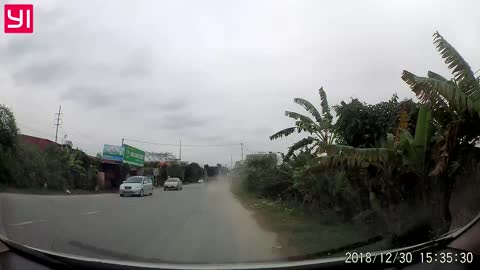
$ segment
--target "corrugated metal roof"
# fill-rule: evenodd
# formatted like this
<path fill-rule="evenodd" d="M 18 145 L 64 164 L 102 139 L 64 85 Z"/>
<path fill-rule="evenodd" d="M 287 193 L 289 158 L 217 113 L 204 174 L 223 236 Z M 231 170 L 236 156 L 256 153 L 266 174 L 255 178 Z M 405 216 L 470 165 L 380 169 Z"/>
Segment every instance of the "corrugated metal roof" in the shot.
<path fill-rule="evenodd" d="M 46 147 L 50 145 L 60 145 L 48 139 L 38 137 L 22 134 L 20 134 L 20 137 L 21 141 L 37 145 L 41 150 L 45 150 Z"/>

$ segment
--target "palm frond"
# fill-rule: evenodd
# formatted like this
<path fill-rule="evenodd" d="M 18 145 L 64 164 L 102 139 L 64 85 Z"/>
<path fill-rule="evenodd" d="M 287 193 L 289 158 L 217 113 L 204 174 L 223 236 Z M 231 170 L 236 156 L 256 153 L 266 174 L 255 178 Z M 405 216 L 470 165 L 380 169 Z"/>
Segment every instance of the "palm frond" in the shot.
<path fill-rule="evenodd" d="M 296 120 L 300 120 L 300 122 L 304 122 L 306 124 L 317 124 L 309 117 L 295 112 L 285 111 L 285 115 L 291 118 Z"/>
<path fill-rule="evenodd" d="M 282 137 L 285 136 L 285 137 L 290 135 L 296 131 L 297 127 L 290 127 L 277 132 L 269 137 L 271 141 Z"/>
<path fill-rule="evenodd" d="M 467 112 L 471 115 L 476 114 L 480 115 L 480 102 L 473 103 L 471 99 L 463 93 L 455 83 L 451 81 L 441 81 L 433 78 L 419 77 L 405 70 L 402 75 L 402 79 L 408 84 L 412 90 L 422 102 L 429 105 L 431 111 L 435 114 L 442 114 L 444 119 L 452 118 L 452 110 L 459 114 Z"/>
<path fill-rule="evenodd" d="M 434 72 L 430 71 L 428 71 L 427 76 L 430 78 L 436 79 L 440 81 L 446 82 L 450 81 L 449 80 L 438 74 Z"/>
<path fill-rule="evenodd" d="M 430 105 L 431 109 L 435 111 L 439 110 L 441 111 L 448 110 L 448 105 L 443 97 L 438 93 L 436 89 L 432 89 L 431 85 L 425 82 L 423 77 L 416 76 L 416 75 L 405 70 L 404 70 L 401 77 L 410 87 L 412 90 L 421 101 Z"/>
<path fill-rule="evenodd" d="M 305 109 L 306 110 L 313 115 L 315 119 L 319 124 L 322 122 L 322 118 L 320 114 L 313 104 L 306 100 L 302 98 L 296 98 L 295 97 L 294 102 L 304 107 Z"/>
<path fill-rule="evenodd" d="M 473 99 L 473 101 L 478 101 L 480 98 L 480 86 L 477 81 L 473 71 L 470 66 L 463 58 L 453 46 L 449 43 L 436 31 L 433 36 L 434 36 L 434 43 L 437 49 L 440 53 L 445 62 L 452 71 L 453 74 L 460 87 L 465 94 Z"/>
<path fill-rule="evenodd" d="M 452 82 L 443 82 L 435 79 L 429 78 L 420 78 L 419 83 L 428 87 L 423 88 L 428 89 L 435 91 L 447 100 L 450 106 L 458 112 L 463 114 L 466 110 L 471 114 L 480 114 L 480 103 L 473 103 L 471 99 L 464 93 Z"/>
<path fill-rule="evenodd" d="M 304 138 L 290 146 L 288 151 L 284 158 L 284 160 L 288 160 L 294 153 L 294 152 L 298 150 L 306 147 L 314 142 L 315 140 L 314 138 L 309 136 L 310 137 Z"/>
<path fill-rule="evenodd" d="M 330 126 L 333 119 L 333 117 L 331 114 L 330 109 L 325 91 L 324 91 L 322 86 L 319 90 L 320 97 L 321 99 L 321 105 L 323 116 L 324 121 L 326 121 Z"/>
<path fill-rule="evenodd" d="M 311 124 L 309 124 L 300 120 L 297 120 L 295 123 L 296 128 L 298 133 L 305 132 L 313 133 L 313 131 L 311 127 Z"/>

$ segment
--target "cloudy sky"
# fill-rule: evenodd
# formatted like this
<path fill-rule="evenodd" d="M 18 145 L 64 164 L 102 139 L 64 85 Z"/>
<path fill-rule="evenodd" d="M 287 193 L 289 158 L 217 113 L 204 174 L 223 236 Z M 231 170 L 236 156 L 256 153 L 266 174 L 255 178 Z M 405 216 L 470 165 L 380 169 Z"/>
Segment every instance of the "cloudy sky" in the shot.
<path fill-rule="evenodd" d="M 437 30 L 462 53 L 475 71 L 480 68 L 480 23 L 478 19 L 479 1 L 357 1 L 247 1 L 243 0 L 177 1 L 79 1 L 53 0 L 32 1 L 16 0 L 15 3 L 31 3 L 35 4 L 34 35 L 0 34 L 0 101 L 13 109 L 22 133 L 53 139 L 55 134 L 54 114 L 62 104 L 63 117 L 59 137 L 67 135 L 74 145 L 93 155 L 102 151 L 103 144 L 120 144 L 122 138 L 176 145 L 182 139 L 182 159 L 193 162 L 230 165 L 230 156 L 235 161 L 240 159 L 240 141 L 245 144 L 245 154 L 260 151 L 284 151 L 297 137 L 270 142 L 268 136 L 293 123 L 282 114 L 286 110 L 304 111 L 292 101 L 294 97 L 303 97 L 319 105 L 318 90 L 323 85 L 332 105 L 355 96 L 371 103 L 387 99 L 395 92 L 402 97 L 414 97 L 400 78 L 402 70 L 406 69 L 417 74 L 425 74 L 429 69 L 448 76 L 448 71 L 432 44 L 432 33 Z M 171 151 L 178 155 L 178 146 L 156 145 L 125 141 L 147 151 Z M 228 145 L 206 147 L 184 145 Z M 0 14 L 3 25 L 3 10 Z"/>

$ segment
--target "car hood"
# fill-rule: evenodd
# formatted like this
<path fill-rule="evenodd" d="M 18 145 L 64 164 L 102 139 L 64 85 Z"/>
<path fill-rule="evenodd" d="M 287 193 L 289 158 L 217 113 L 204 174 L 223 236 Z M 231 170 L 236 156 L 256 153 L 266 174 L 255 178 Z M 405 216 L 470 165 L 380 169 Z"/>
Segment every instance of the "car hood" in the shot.
<path fill-rule="evenodd" d="M 375 269 L 389 268 L 389 266 L 400 267 L 408 266 L 410 263 L 402 264 L 399 260 L 389 263 L 380 263 L 376 264 L 360 263 L 358 265 L 345 263 L 346 257 L 343 256 L 317 259 L 313 256 L 313 258 L 301 260 L 294 260 L 279 262 L 274 262 L 222 264 L 176 264 L 161 262 L 150 262 L 124 261 L 118 260 L 94 258 L 41 249 L 22 245 L 22 244 L 15 242 L 0 234 L 0 241 L 4 243 L 11 251 L 29 258 L 35 259 L 46 266 L 52 266 L 52 268 L 85 269 L 159 269 L 186 270 L 186 269 L 203 270 L 211 270 L 215 269 L 234 270 L 250 270 L 255 269 L 259 270 L 276 269 L 356 269 L 362 266 L 370 265 Z M 396 249 L 373 252 L 376 256 L 380 253 L 380 257 L 395 256 L 399 254 L 403 254 L 412 253 L 413 258 L 419 258 L 421 254 L 425 254 L 429 252 L 435 253 L 437 251 L 448 247 L 449 243 L 458 238 L 464 233 L 468 233 L 480 219 L 480 214 L 475 219 L 460 229 L 450 232 L 435 240 L 430 241 L 412 246 Z"/>

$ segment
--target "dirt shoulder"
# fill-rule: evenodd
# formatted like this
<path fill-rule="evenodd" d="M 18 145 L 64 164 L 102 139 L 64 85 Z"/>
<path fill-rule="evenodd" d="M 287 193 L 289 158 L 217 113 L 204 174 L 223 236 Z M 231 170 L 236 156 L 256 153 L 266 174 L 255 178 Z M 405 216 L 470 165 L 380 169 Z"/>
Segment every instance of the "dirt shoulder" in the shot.
<path fill-rule="evenodd" d="M 243 191 L 232 189 L 232 192 L 235 196 L 242 204 L 246 208 L 252 212 L 254 217 L 262 228 L 277 233 L 280 246 L 278 247 L 289 260 L 298 260 L 336 255 L 334 256 L 340 256 L 345 255 L 344 247 L 348 250 L 379 250 L 384 248 L 386 243 L 377 239 L 370 239 L 358 228 L 351 224 L 339 221 L 334 217 L 330 216 L 307 213 L 299 207 L 269 200 L 257 198 Z"/>

